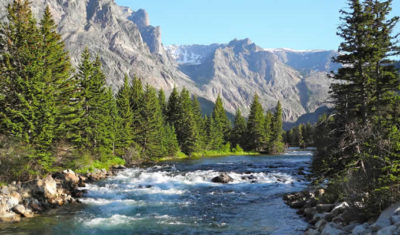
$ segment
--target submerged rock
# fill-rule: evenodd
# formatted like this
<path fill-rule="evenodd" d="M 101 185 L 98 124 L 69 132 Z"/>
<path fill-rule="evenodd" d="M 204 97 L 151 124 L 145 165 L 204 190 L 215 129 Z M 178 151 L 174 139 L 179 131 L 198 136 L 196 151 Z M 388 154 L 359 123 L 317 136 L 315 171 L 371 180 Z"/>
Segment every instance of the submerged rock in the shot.
<path fill-rule="evenodd" d="M 226 173 L 223 173 L 218 176 L 214 177 L 211 181 L 215 183 L 220 183 L 225 184 L 233 181 L 233 178 L 231 177 Z"/>

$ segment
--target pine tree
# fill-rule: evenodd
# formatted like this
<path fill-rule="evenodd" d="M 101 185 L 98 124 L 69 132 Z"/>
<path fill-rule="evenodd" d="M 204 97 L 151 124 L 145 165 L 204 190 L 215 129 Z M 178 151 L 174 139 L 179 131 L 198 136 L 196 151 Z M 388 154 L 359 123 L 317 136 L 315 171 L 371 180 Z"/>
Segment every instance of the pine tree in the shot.
<path fill-rule="evenodd" d="M 160 89 L 158 93 L 159 104 L 163 115 L 163 119 L 166 120 L 167 111 L 167 107 L 165 93 L 163 89 Z"/>
<path fill-rule="evenodd" d="M 223 103 L 221 98 L 218 94 L 218 96 L 216 100 L 212 115 L 212 117 L 214 120 L 214 124 L 222 131 L 224 138 L 224 142 L 228 142 L 231 128 L 231 124 L 229 120 L 223 107 Z"/>
<path fill-rule="evenodd" d="M 260 152 L 265 150 L 267 144 L 265 141 L 265 135 L 264 126 L 265 118 L 263 114 L 263 110 L 261 105 L 258 100 L 259 99 L 257 93 L 254 97 L 253 104 L 252 102 L 250 113 L 247 124 L 247 136 L 248 142 L 246 148 L 247 150 Z"/>
<path fill-rule="evenodd" d="M 99 57 L 97 57 L 95 61 L 91 61 L 88 49 L 86 48 L 82 54 L 81 62 L 78 71 L 77 78 L 80 83 L 81 95 L 80 97 L 82 106 L 84 113 L 79 124 L 80 128 L 80 136 L 74 141 L 80 149 L 88 149 L 102 158 L 112 154 L 113 144 L 110 128 L 110 98 L 107 90 L 105 86 L 105 76 L 102 71 Z"/>
<path fill-rule="evenodd" d="M 138 144 L 142 147 L 144 155 L 149 158 L 156 157 L 160 157 L 162 154 L 162 128 L 163 122 L 161 109 L 160 107 L 156 90 L 147 84 L 144 91 L 143 100 L 143 107 L 140 114 L 141 118 L 141 129 L 136 138 Z"/>
<path fill-rule="evenodd" d="M 271 145 L 270 153 L 282 153 L 284 150 L 283 135 L 283 129 L 282 108 L 280 102 L 278 101 L 273 119 L 272 124 L 272 129 L 270 141 Z"/>
<path fill-rule="evenodd" d="M 178 108 L 178 119 L 175 126 L 178 140 L 181 150 L 186 154 L 190 155 L 194 152 L 198 150 L 199 144 L 198 146 L 199 134 L 193 112 L 192 100 L 191 99 L 189 93 L 186 89 L 183 89 L 180 95 L 178 104 L 181 104 Z"/>
<path fill-rule="evenodd" d="M 142 115 L 141 115 L 144 103 L 143 101 L 144 95 L 143 85 L 141 80 L 137 77 L 135 77 L 132 82 L 132 84 L 130 94 L 130 101 L 131 109 L 133 114 L 132 127 L 134 139 L 134 142 L 138 143 L 139 134 L 143 131 L 142 129 L 144 120 L 142 119 Z"/>
<path fill-rule="evenodd" d="M 273 132 L 273 121 L 274 117 L 272 112 L 270 111 L 268 111 L 265 116 L 264 126 L 265 136 L 265 142 L 267 143 L 266 152 L 271 152 L 273 148 L 273 137 L 274 139 Z"/>
<path fill-rule="evenodd" d="M 129 80 L 127 75 L 125 75 L 124 84 L 119 90 L 116 97 L 116 102 L 118 109 L 119 123 L 118 130 L 116 138 L 117 139 L 116 144 L 117 149 L 119 154 L 123 154 L 132 145 L 134 137 L 133 122 L 134 118 L 133 117 L 133 113 L 130 101 L 131 95 L 131 88 L 129 84 Z"/>
<path fill-rule="evenodd" d="M 224 141 L 223 137 L 224 137 L 219 125 L 215 122 L 214 118 L 210 117 L 209 117 L 205 120 L 207 121 L 206 126 L 207 124 L 207 137 L 208 135 L 207 148 L 209 150 L 219 150 L 223 147 Z"/>
<path fill-rule="evenodd" d="M 179 94 L 176 88 L 177 87 L 174 87 L 170 96 L 168 100 L 167 109 L 167 122 L 177 130 L 177 123 L 179 118 L 179 114 L 181 111 Z"/>
<path fill-rule="evenodd" d="M 57 113 L 55 118 L 57 127 L 56 131 L 58 138 L 64 138 L 71 123 L 76 123 L 79 117 L 78 110 L 73 109 L 70 104 L 76 90 L 77 86 L 74 79 L 72 79 L 71 72 L 71 65 L 69 56 L 61 37 L 57 32 L 57 26 L 53 19 L 48 6 L 46 6 L 43 17 L 40 23 L 40 36 L 43 43 L 41 50 L 44 68 L 51 72 L 51 79 L 49 82 L 54 88 L 56 92 L 53 93 L 56 103 Z"/>
<path fill-rule="evenodd" d="M 246 121 L 242 115 L 240 109 L 237 109 L 235 116 L 233 129 L 232 130 L 230 140 L 232 144 L 232 146 L 234 146 L 238 145 L 242 147 L 245 146 L 246 142 L 246 138 L 245 140 L 246 134 Z"/>
<path fill-rule="evenodd" d="M 200 103 L 197 97 L 195 95 L 192 99 L 192 105 L 193 113 L 196 125 L 196 129 L 198 130 L 199 134 L 198 145 L 198 149 L 202 149 L 206 148 L 207 136 L 206 125 L 202 116 L 201 110 Z"/>

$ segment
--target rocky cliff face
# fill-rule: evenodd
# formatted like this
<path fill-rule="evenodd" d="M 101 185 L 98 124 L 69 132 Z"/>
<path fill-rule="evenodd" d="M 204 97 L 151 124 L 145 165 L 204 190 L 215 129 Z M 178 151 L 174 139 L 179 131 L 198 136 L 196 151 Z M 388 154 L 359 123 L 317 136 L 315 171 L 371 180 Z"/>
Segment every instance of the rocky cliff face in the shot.
<path fill-rule="evenodd" d="M 77 65 L 82 51 L 87 46 L 91 52 L 100 56 L 103 63 L 103 67 L 108 79 L 107 83 L 115 89 L 123 83 L 124 74 L 128 74 L 132 77 L 136 75 L 144 79 L 144 81 L 156 87 L 165 89 L 168 93 L 175 85 L 179 87 L 186 86 L 194 93 L 198 93 L 195 85 L 186 75 L 179 71 L 174 60 L 167 56 L 162 45 L 160 28 L 151 26 L 147 13 L 143 10 L 133 11 L 128 8 L 119 6 L 112 0 L 33 0 L 31 5 L 36 16 L 41 17 L 44 7 L 48 5 L 59 27 L 58 28 L 70 52 L 73 64 Z M 6 15 L 6 6 L 11 0 L 3 0 L 0 4 L 0 19 Z"/>
<path fill-rule="evenodd" d="M 337 53 L 333 51 L 297 51 L 286 49 L 262 49 L 248 39 L 243 40 L 234 40 L 227 44 L 223 45 L 214 44 L 209 46 L 170 46 L 166 48 L 180 65 L 181 70 L 191 78 L 210 99 L 215 99 L 219 93 L 223 96 L 227 110 L 232 112 L 239 107 L 247 114 L 254 93 L 258 94 L 265 109 L 272 109 L 279 99 L 282 103 L 284 111 L 284 117 L 287 122 L 293 122 L 301 115 L 313 112 L 326 104 L 330 82 L 326 73 L 337 69 L 338 65 L 331 62 L 331 57 Z"/>
<path fill-rule="evenodd" d="M 247 39 L 243 40 L 234 40 L 228 44 L 222 44 L 183 46 L 168 46 L 166 51 L 162 45 L 160 28 L 151 26 L 148 14 L 143 10 L 134 11 L 126 7 L 119 6 L 112 0 L 35 0 L 31 3 L 36 16 L 41 17 L 44 7 L 48 5 L 58 25 L 58 29 L 64 40 L 69 51 L 74 65 L 79 63 L 80 55 L 84 48 L 88 47 L 92 54 L 97 54 L 101 57 L 108 84 L 115 90 L 122 85 L 124 74 L 141 77 L 143 81 L 157 88 L 163 88 L 168 94 L 175 85 L 179 88 L 185 87 L 200 98 L 203 107 L 210 109 L 210 100 L 214 101 L 219 93 L 222 97 L 227 111 L 234 113 L 236 109 L 241 108 L 247 115 L 254 93 L 259 95 L 264 108 L 268 109 L 273 108 L 279 99 L 283 104 L 285 121 L 293 122 L 300 116 L 313 111 L 322 106 L 327 98 L 329 83 L 325 73 L 338 67 L 330 62 L 330 57 L 336 53 L 329 51 L 300 52 L 283 49 L 275 50 L 266 50 L 259 47 Z M 0 4 L 0 20 L 4 20 L 6 13 L 6 5 L 13 0 L 2 0 Z"/>

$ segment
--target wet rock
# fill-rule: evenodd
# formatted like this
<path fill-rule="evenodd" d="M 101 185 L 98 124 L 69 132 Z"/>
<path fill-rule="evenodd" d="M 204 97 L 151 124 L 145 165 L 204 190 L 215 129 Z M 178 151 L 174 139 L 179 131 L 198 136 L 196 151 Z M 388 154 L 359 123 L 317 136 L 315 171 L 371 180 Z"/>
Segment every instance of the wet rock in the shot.
<path fill-rule="evenodd" d="M 340 228 L 336 224 L 332 223 L 327 223 L 322 231 L 322 235 L 343 235 L 348 234 L 345 231 Z"/>
<path fill-rule="evenodd" d="M 314 207 L 310 207 L 312 208 L 305 208 L 304 210 L 304 214 L 307 220 L 311 220 L 316 212 L 316 208 Z"/>
<path fill-rule="evenodd" d="M 358 225 L 353 228 L 351 232 L 352 234 L 357 235 L 361 235 L 370 233 L 372 231 L 369 228 L 369 227 L 368 223 L 363 223 L 365 224 Z"/>
<path fill-rule="evenodd" d="M 336 206 L 333 204 L 318 204 L 317 203 L 316 208 L 319 213 L 329 212 Z"/>
<path fill-rule="evenodd" d="M 96 169 L 92 172 L 87 174 L 89 180 L 92 181 L 96 181 L 104 179 L 107 177 L 107 171 L 105 169 L 99 170 L 100 169 Z"/>
<path fill-rule="evenodd" d="M 390 219 L 392 224 L 395 224 L 400 223 L 400 216 L 398 215 L 394 215 L 390 217 L 392 218 Z"/>
<path fill-rule="evenodd" d="M 316 231 L 318 230 L 312 229 L 311 228 L 309 229 L 305 232 L 305 235 L 320 235 L 320 232 Z"/>
<path fill-rule="evenodd" d="M 399 234 L 399 232 L 396 226 L 392 225 L 391 226 L 385 227 L 381 229 L 377 232 L 377 235 L 390 235 Z"/>
<path fill-rule="evenodd" d="M 397 203 L 384 210 L 374 224 L 371 225 L 371 227 L 373 231 L 377 231 L 385 227 L 387 227 L 391 225 L 392 224 L 391 219 L 392 215 L 397 215 L 396 213 L 400 206 L 400 203 Z"/>
<path fill-rule="evenodd" d="M 326 220 L 322 219 L 318 221 L 315 225 L 316 229 L 320 232 L 322 231 L 324 227 L 328 222 Z"/>
<path fill-rule="evenodd" d="M 229 174 L 223 173 L 218 176 L 214 177 L 211 181 L 215 183 L 220 183 L 225 184 L 233 181 L 233 178 L 228 175 Z"/>

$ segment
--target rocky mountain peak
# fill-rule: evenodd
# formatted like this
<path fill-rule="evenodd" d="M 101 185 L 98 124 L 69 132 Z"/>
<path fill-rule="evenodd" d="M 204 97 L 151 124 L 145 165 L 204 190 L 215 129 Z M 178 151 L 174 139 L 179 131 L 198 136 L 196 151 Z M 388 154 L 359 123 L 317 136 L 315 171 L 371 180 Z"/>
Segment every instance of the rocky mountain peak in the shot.
<path fill-rule="evenodd" d="M 143 28 L 149 26 L 150 24 L 150 22 L 148 14 L 144 9 L 139 9 L 139 10 L 133 13 L 131 17 L 131 20 L 136 23 L 136 24 L 139 28 Z"/>

